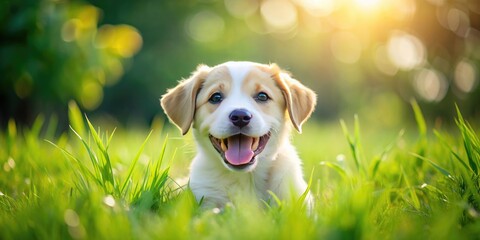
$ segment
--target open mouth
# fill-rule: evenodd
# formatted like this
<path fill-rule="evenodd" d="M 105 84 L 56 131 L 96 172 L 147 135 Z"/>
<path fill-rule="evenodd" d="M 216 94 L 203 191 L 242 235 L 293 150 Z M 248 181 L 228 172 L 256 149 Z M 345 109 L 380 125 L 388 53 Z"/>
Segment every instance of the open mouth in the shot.
<path fill-rule="evenodd" d="M 238 169 L 243 169 L 250 165 L 254 164 L 257 155 L 261 153 L 264 149 L 270 137 L 270 132 L 260 137 L 251 137 L 246 135 L 240 134 L 234 135 L 224 139 L 218 139 L 211 135 L 209 137 L 215 149 L 219 152 L 226 164 Z"/>

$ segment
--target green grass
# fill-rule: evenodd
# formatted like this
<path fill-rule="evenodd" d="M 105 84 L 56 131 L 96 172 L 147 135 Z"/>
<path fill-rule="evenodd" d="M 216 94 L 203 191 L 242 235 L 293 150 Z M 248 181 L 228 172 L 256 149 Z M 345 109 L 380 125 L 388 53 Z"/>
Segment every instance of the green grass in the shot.
<path fill-rule="evenodd" d="M 315 197 L 313 213 L 303 212 L 301 204 L 281 203 L 274 206 L 267 206 L 248 200 L 231 205 L 220 211 L 200 208 L 189 190 L 178 185 L 173 179 L 188 175 L 188 164 L 195 151 L 191 135 L 181 139 L 176 131 L 171 131 L 159 120 L 154 121 L 149 131 L 143 129 L 115 130 L 108 126 L 99 127 L 81 114 L 77 106 L 71 102 L 69 115 L 72 129 L 56 137 L 56 119 L 47 120 L 40 116 L 30 128 L 19 128 L 12 119 L 0 134 L 0 239 L 188 239 L 197 238 L 222 239 L 480 239 L 480 142 L 477 132 L 462 116 L 458 108 L 455 128 L 429 129 L 418 105 L 412 101 L 417 126 L 391 130 L 379 129 L 362 125 L 362 116 L 355 116 L 350 124 L 348 120 L 333 124 L 307 123 L 303 135 L 295 135 L 293 140 L 304 162 L 305 174 L 311 182 L 311 190 Z"/>

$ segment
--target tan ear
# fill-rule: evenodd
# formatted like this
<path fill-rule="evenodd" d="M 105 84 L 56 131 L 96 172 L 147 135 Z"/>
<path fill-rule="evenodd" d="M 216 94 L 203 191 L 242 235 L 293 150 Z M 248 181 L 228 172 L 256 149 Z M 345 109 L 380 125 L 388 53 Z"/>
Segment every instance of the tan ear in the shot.
<path fill-rule="evenodd" d="M 173 89 L 169 89 L 165 95 L 163 95 L 160 101 L 161 105 L 171 122 L 175 124 L 181 130 L 183 135 L 187 133 L 192 123 L 195 114 L 196 102 L 196 97 L 210 69 L 207 65 L 200 65 L 190 78 L 180 81 L 178 85 Z"/>
<path fill-rule="evenodd" d="M 311 114 L 314 110 L 316 103 L 316 94 L 310 89 L 306 87 L 297 80 L 292 78 L 288 73 L 281 71 L 277 65 L 273 64 L 271 68 L 274 73 L 272 77 L 273 77 L 282 91 L 286 102 L 286 106 L 288 111 L 289 116 L 294 127 L 301 133 L 301 127 L 304 122 L 309 118 Z"/>

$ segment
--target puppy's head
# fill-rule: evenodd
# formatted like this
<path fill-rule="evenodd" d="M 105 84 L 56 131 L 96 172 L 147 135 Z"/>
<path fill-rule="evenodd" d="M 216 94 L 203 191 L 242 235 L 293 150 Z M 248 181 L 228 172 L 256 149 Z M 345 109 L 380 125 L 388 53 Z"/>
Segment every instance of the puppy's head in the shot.
<path fill-rule="evenodd" d="M 211 68 L 203 65 L 199 66 L 190 78 L 180 82 L 177 87 L 169 90 L 161 99 L 161 104 L 165 112 L 171 121 L 180 128 L 183 134 L 187 133 L 192 124 L 196 134 L 197 140 L 203 149 L 219 156 L 218 159 L 223 162 L 226 167 L 232 170 L 238 170 L 249 171 L 254 169 L 260 156 L 272 156 L 278 151 L 279 138 L 287 137 L 282 135 L 288 128 L 286 122 L 290 121 L 300 133 L 302 124 L 307 120 L 314 109 L 316 102 L 316 94 L 275 65 L 266 65 L 249 62 L 228 62 Z"/>

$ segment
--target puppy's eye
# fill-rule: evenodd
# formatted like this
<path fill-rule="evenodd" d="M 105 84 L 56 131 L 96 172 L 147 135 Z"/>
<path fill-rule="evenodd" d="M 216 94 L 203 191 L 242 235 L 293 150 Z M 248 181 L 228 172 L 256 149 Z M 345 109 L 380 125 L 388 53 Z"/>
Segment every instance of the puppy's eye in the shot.
<path fill-rule="evenodd" d="M 270 98 L 266 93 L 262 92 L 260 92 L 255 98 L 257 101 L 264 102 L 268 101 Z"/>
<path fill-rule="evenodd" d="M 210 96 L 210 97 L 208 101 L 212 104 L 216 104 L 220 103 L 223 99 L 223 95 L 221 93 L 217 92 L 216 92 L 214 93 Z"/>

